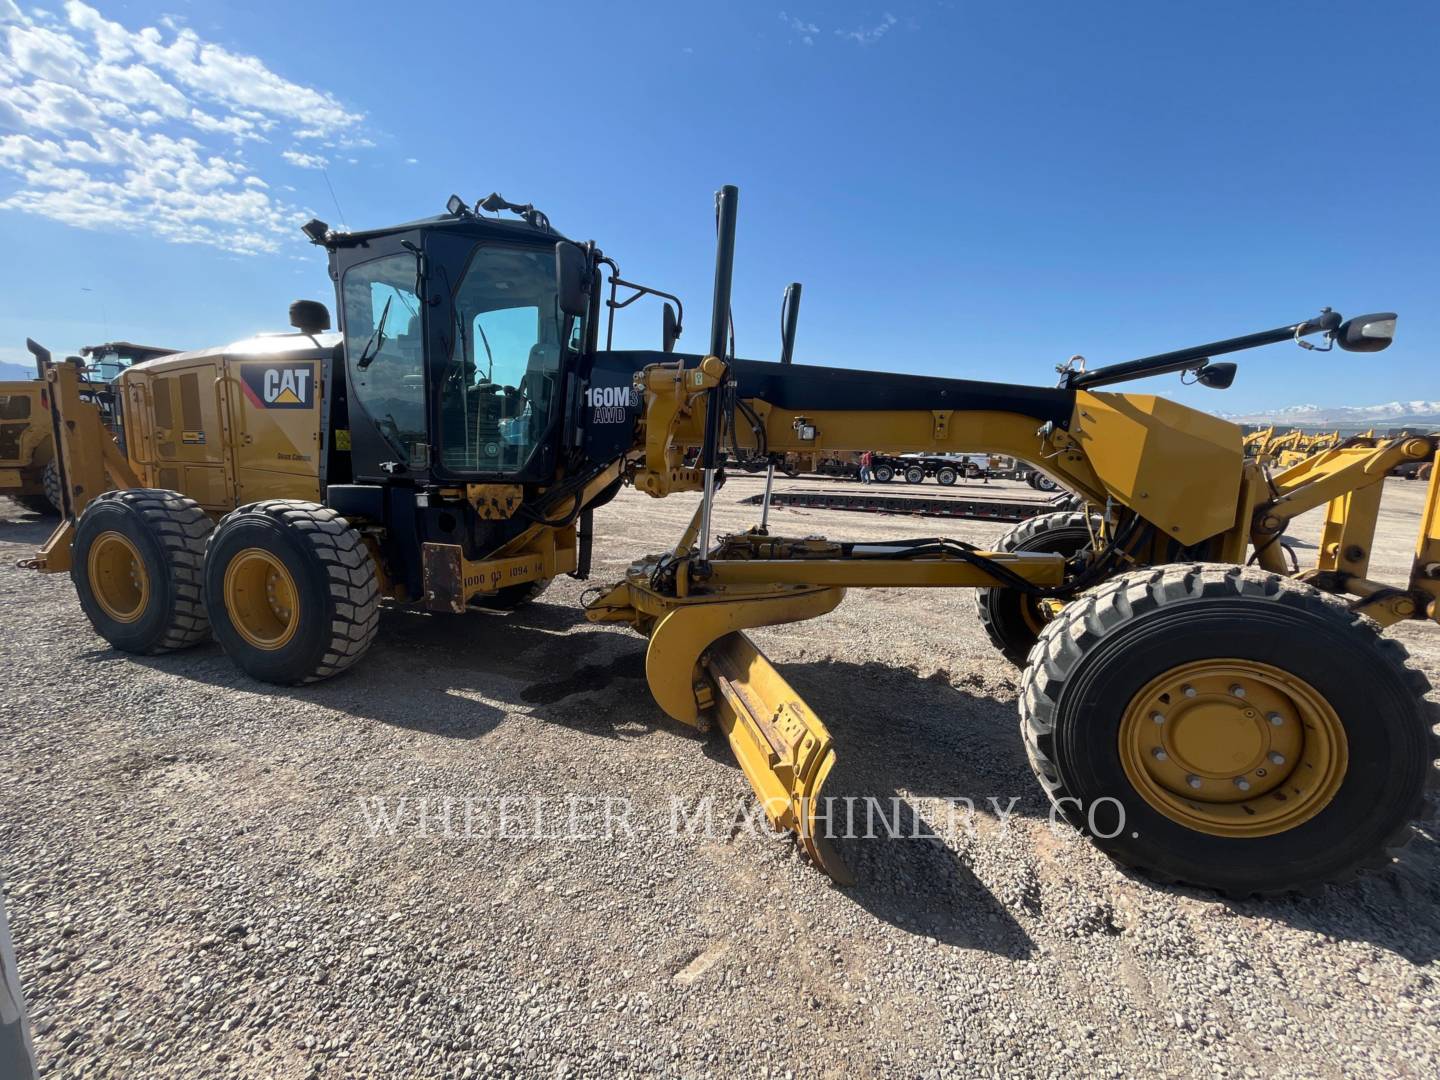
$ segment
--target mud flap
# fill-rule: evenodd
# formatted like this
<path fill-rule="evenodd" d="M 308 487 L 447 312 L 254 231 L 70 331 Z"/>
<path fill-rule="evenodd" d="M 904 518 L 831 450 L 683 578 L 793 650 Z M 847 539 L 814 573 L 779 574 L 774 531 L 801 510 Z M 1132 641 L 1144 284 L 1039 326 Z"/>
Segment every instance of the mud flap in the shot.
<path fill-rule="evenodd" d="M 704 665 L 715 690 L 715 716 L 773 828 L 795 832 L 809 857 L 838 884 L 850 885 L 854 878 L 829 840 L 829 804 L 820 793 L 836 759 L 831 737 L 826 727 L 744 633 L 732 632 L 712 644 Z"/>

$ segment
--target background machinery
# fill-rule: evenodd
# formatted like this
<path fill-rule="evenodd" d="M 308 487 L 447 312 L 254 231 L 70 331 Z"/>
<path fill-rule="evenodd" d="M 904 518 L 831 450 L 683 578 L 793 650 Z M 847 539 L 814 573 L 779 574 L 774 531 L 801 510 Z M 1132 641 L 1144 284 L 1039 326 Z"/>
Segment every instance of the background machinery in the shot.
<path fill-rule="evenodd" d="M 564 239 L 539 210 L 492 195 L 473 208 L 454 196 L 443 216 L 392 228 L 340 233 L 315 220 L 304 231 L 328 252 L 341 316 L 337 335 L 322 304 L 292 305 L 293 333 L 160 358 L 127 370 L 120 381 L 129 437 L 122 452 L 78 393 L 77 374 L 33 344 L 49 387 L 67 519 L 28 565 L 69 572 L 96 631 L 119 648 L 142 653 L 182 648 L 211 634 L 248 674 L 279 684 L 326 678 L 357 662 L 372 641 L 381 599 L 446 612 L 523 604 L 559 573 L 587 576 L 595 511 L 626 482 L 652 496 L 699 492 L 693 523 L 671 547 L 642 557 L 586 605 L 590 620 L 628 625 L 647 636 L 646 675 L 657 704 L 677 722 L 723 732 L 773 824 L 793 831 L 817 864 L 842 881 L 848 873 L 832 845 L 834 800 L 822 791 L 836 756 L 828 730 L 742 631 L 825 615 L 854 587 L 974 587 L 983 625 L 1009 658 L 1023 665 L 1020 726 L 1034 771 L 1054 805 L 1120 862 L 1236 894 L 1315 886 L 1384 859 L 1418 814 L 1436 753 L 1426 681 L 1382 627 L 1403 620 L 1440 620 L 1440 499 L 1433 479 L 1410 579 L 1392 584 L 1371 580 L 1368 565 L 1383 477 L 1397 462 L 1435 459 L 1440 439 L 1351 440 L 1271 476 L 1244 458 L 1239 427 L 1156 396 L 1105 391 L 1104 386 L 1171 371 L 1223 389 L 1236 369 L 1213 356 L 1315 334 L 1359 352 L 1388 346 L 1395 316 L 1321 316 L 1257 334 L 1062 376 L 1059 387 L 1032 387 L 790 364 L 799 294 L 787 306 L 781 363 L 734 358 L 728 328 L 738 192 L 726 187 L 717 199 L 718 251 L 708 353 L 674 355 L 680 320 L 667 304 L 661 352 L 599 349 L 604 273 L 611 274 L 610 319 L 619 268 L 594 245 Z M 870 543 L 772 536 L 765 502 L 756 527 L 738 535 L 712 536 L 711 511 L 729 459 L 776 462 L 864 449 L 933 455 L 1000 454 L 1035 464 L 1083 499 L 1083 507 L 1029 520 L 990 552 L 944 537 Z M 1281 538 L 1290 519 L 1323 506 L 1327 515 L 1316 564 L 1302 571 L 1287 560 Z"/>
<path fill-rule="evenodd" d="M 0 493 L 31 512 L 49 516 L 58 512 L 61 506 L 59 473 L 54 454 L 48 403 L 42 376 L 34 380 L 0 382 Z M 118 437 L 118 410 L 112 383 L 130 363 L 169 354 L 175 350 L 137 345 L 125 341 L 82 347 L 81 356 L 68 358 L 80 370 L 82 397 L 97 407 L 105 427 Z"/>

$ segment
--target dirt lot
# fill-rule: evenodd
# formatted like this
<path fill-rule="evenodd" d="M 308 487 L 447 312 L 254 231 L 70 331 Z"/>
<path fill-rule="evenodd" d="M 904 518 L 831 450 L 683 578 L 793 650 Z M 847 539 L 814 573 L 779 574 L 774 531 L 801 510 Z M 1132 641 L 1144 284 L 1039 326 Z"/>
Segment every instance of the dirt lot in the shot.
<path fill-rule="evenodd" d="M 384 613 L 379 641 L 356 670 L 326 685 L 282 690 L 241 677 L 214 645 L 150 660 L 119 656 L 90 632 L 67 579 L 12 568 L 47 532 L 40 520 L 0 503 L 0 869 L 43 1070 L 53 1076 L 744 1075 L 1440 1075 L 1440 888 L 1434 830 L 1427 824 L 1392 869 L 1312 898 L 1236 903 L 1127 876 L 1067 829 L 1051 824 L 1016 737 L 1015 673 L 983 640 L 966 593 L 855 592 L 828 618 L 755 636 L 837 736 L 835 789 L 900 799 L 905 820 L 947 839 L 870 841 L 860 852 L 857 887 L 840 890 L 794 854 L 792 843 L 723 826 L 749 792 L 723 741 L 678 730 L 647 698 L 640 637 L 586 624 L 577 605 L 582 584 L 564 578 L 536 605 L 510 618 Z M 628 491 L 597 515 L 596 582 L 616 578 L 631 558 L 674 541 L 694 505 L 689 497 L 654 501 Z M 1008 526 L 780 509 L 778 530 L 869 539 L 943 533 L 984 544 Z M 1423 490 L 1391 479 L 1375 576 L 1402 580 Z M 713 796 L 715 835 L 673 835 L 671 800 Z M 485 799 L 550 797 L 542 839 L 524 822 L 498 823 Z M 749 525 L 758 479 L 739 477 L 722 493 L 721 527 Z M 1432 680 L 1440 682 L 1440 631 L 1411 626 L 1396 632 Z M 397 815 L 400 796 L 410 800 L 394 831 L 376 825 L 376 806 Z M 974 820 L 956 819 L 945 798 L 973 799 Z M 482 808 L 468 838 L 460 820 L 466 796 Z M 558 800 L 580 794 L 578 830 Z M 458 800 L 447 836 L 442 799 Z"/>

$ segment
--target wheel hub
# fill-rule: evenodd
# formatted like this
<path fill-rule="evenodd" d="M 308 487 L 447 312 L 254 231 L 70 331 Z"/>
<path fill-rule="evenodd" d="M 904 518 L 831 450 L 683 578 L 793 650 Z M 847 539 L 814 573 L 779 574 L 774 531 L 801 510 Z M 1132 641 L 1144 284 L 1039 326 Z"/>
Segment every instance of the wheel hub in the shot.
<path fill-rule="evenodd" d="M 250 548 L 237 553 L 226 568 L 224 582 L 224 603 L 234 628 L 251 646 L 269 651 L 279 649 L 290 641 L 298 625 L 298 594 L 291 574 L 278 557 L 260 548 Z"/>
<path fill-rule="evenodd" d="M 149 577 L 140 554 L 133 541 L 118 531 L 106 531 L 97 536 L 90 546 L 87 561 L 87 574 L 95 600 L 110 618 L 121 623 L 131 623 L 140 618 L 148 603 L 150 587 Z"/>
<path fill-rule="evenodd" d="M 1216 836 L 1262 836 L 1291 829 L 1314 816 L 1330 801 L 1343 779 L 1348 758 L 1344 729 L 1333 709 L 1309 683 L 1272 665 L 1247 660 L 1217 659 L 1181 665 L 1153 680 L 1135 696 L 1121 720 L 1119 750 L 1126 775 L 1148 804 L 1179 824 Z"/>

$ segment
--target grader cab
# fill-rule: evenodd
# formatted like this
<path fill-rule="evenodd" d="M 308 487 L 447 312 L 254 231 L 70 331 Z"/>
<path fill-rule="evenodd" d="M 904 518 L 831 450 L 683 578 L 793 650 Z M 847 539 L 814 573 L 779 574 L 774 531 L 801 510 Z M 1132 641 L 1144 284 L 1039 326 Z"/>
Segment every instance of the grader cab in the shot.
<path fill-rule="evenodd" d="M 1057 387 L 1032 387 L 790 364 L 798 302 L 788 304 L 781 363 L 736 359 L 728 331 L 738 192 L 726 187 L 717 200 L 719 235 L 709 348 L 703 356 L 674 354 L 682 313 L 666 304 L 663 349 L 652 352 L 599 348 L 602 318 L 657 290 L 628 282 L 597 246 L 563 238 L 540 211 L 492 196 L 474 208 L 454 197 L 442 217 L 354 234 L 311 221 L 304 231 L 328 252 L 339 308 L 338 336 L 323 306 L 301 301 L 291 311 L 298 332 L 139 364 L 121 379 L 133 438 L 122 452 L 86 412 L 63 365 L 47 365 L 67 519 L 29 566 L 71 572 L 82 606 L 100 634 L 120 649 L 153 654 L 213 637 L 249 675 L 280 684 L 327 678 L 358 662 L 372 642 L 381 601 L 450 612 L 521 605 L 559 574 L 587 577 L 596 511 L 626 483 L 654 497 L 700 493 L 691 528 L 588 601 L 591 621 L 626 624 L 648 637 L 645 672 L 656 701 L 677 722 L 723 731 L 770 819 L 839 881 L 849 873 L 835 853 L 833 799 L 823 790 L 837 753 L 827 728 L 743 632 L 798 621 L 829 613 L 852 587 L 974 588 L 984 629 L 1023 673 L 1021 731 L 1039 782 L 1058 809 L 1115 858 L 1159 875 L 1238 893 L 1278 891 L 1337 879 L 1378 860 L 1410 830 L 1436 756 L 1426 682 L 1380 628 L 1402 620 L 1440 621 L 1440 501 L 1433 478 L 1412 571 L 1404 583 L 1372 581 L 1369 563 L 1383 478 L 1399 462 L 1435 459 L 1438 439 L 1351 440 L 1271 477 L 1245 456 L 1239 427 L 1158 397 L 1102 389 L 1138 377 L 1181 371 L 1216 389 L 1229 385 L 1235 366 L 1213 357 L 1292 339 L 1373 352 L 1390 344 L 1394 315 L 1322 315 L 1277 329 L 1100 368 L 1068 367 Z M 1029 520 L 989 552 L 945 537 L 869 543 L 771 535 L 766 504 L 753 530 L 713 537 L 712 506 L 728 465 L 860 452 L 1006 455 L 1039 467 L 1077 493 L 1085 508 Z M 1285 526 L 1298 515 L 1327 508 L 1317 565 L 1301 570 L 1286 559 Z"/>

